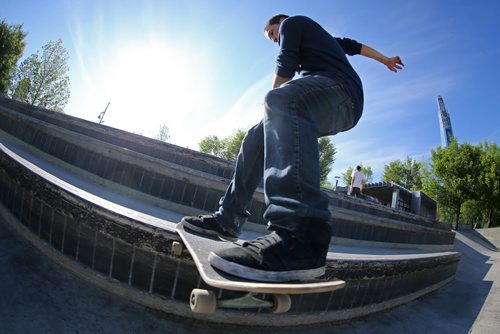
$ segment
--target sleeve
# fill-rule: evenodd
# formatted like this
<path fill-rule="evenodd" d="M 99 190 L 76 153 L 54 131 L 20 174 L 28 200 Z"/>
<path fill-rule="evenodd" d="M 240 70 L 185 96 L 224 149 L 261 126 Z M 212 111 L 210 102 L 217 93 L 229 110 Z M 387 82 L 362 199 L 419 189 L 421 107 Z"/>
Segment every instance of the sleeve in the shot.
<path fill-rule="evenodd" d="M 280 49 L 276 61 L 276 75 L 286 78 L 293 78 L 295 74 L 299 69 L 299 52 L 302 32 L 300 24 L 293 19 L 295 18 L 289 18 L 282 22 L 279 34 L 280 34 Z"/>
<path fill-rule="evenodd" d="M 346 54 L 351 55 L 349 56 L 360 54 L 361 50 L 362 44 L 354 40 L 347 38 L 341 38 L 335 37 L 335 38 L 342 48 Z"/>

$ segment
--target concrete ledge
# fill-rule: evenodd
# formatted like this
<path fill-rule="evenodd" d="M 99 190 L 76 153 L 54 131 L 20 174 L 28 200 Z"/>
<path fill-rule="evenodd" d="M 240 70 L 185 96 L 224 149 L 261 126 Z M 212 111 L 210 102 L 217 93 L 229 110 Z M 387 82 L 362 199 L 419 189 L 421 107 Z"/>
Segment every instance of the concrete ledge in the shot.
<path fill-rule="evenodd" d="M 345 238 L 333 237 L 331 242 L 337 245 L 357 247 L 376 248 L 404 249 L 416 249 L 439 252 L 448 251 L 453 250 L 453 245 L 443 244 L 445 245 L 435 244 L 417 244 L 405 243 L 385 242 L 381 242 L 366 240 L 358 240 Z"/>
<path fill-rule="evenodd" d="M 442 249 L 451 249 L 454 241 L 454 234 L 448 230 L 437 229 L 426 226 L 418 225 L 392 219 L 349 210 L 342 208 L 329 207 L 332 213 L 332 235 L 339 242 L 348 246 L 352 242 L 361 242 L 365 246 L 375 245 L 392 244 L 392 248 L 415 248 L 428 249 L 429 244 L 433 248 L 439 247 Z M 343 241 L 347 239 L 351 239 L 346 243 Z"/>
<path fill-rule="evenodd" d="M 492 247 L 496 250 L 500 250 L 500 227 L 495 227 L 497 228 L 477 229 L 473 230 L 472 232 L 474 231 L 479 234 L 479 236 L 483 238 L 483 240 L 487 242 Z"/>
<path fill-rule="evenodd" d="M 0 110 L 18 117 L 22 115 L 26 118 L 35 119 L 47 124 L 51 124 L 58 128 L 62 128 L 82 135 L 89 138 L 92 138 L 118 146 L 162 160 L 198 170 L 207 173 L 226 178 L 231 178 L 233 171 L 233 162 L 210 155 L 202 153 L 175 145 L 163 142 L 114 128 L 68 115 L 33 106 L 4 97 L 0 97 Z"/>

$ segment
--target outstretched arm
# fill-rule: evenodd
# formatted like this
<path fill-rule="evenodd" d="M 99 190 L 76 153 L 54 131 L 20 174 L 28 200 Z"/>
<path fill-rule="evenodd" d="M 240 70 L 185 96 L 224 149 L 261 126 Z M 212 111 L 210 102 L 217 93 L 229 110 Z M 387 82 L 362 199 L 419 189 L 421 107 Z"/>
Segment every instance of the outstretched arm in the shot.
<path fill-rule="evenodd" d="M 404 66 L 400 57 L 399 56 L 391 57 L 387 57 L 376 50 L 370 47 L 363 44 L 361 50 L 360 54 L 378 61 L 386 66 L 390 70 L 394 72 L 401 70 Z"/>

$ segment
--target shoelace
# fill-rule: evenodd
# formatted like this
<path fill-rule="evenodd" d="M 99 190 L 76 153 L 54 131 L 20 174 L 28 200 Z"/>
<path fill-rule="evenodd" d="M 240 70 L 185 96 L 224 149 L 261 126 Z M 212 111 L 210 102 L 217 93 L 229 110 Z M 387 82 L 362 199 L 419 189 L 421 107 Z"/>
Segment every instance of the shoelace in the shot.
<path fill-rule="evenodd" d="M 253 240 L 247 241 L 243 243 L 244 248 L 245 247 L 252 247 L 257 249 L 258 251 L 263 250 L 267 250 L 278 244 L 282 244 L 283 242 L 282 238 L 277 234 L 276 233 L 272 233 L 267 235 L 266 235 Z"/>

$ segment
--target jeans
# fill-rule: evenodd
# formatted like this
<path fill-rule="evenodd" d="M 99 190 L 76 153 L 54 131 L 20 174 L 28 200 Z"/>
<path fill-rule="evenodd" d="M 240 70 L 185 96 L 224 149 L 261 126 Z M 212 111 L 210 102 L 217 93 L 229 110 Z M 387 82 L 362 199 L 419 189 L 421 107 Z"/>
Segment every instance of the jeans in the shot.
<path fill-rule="evenodd" d="M 239 233 L 249 214 L 246 210 L 259 183 L 263 180 L 266 209 L 263 216 L 269 223 L 269 230 L 287 230 L 294 235 L 305 229 L 302 225 L 311 219 L 318 221 L 327 222 L 330 217 L 327 195 L 320 190 L 320 175 L 318 137 L 332 135 L 351 128 L 357 123 L 361 115 L 361 110 L 355 110 L 353 102 L 342 86 L 332 79 L 320 76 L 309 76 L 291 81 L 271 91 L 265 97 L 265 111 L 263 120 L 249 130 L 244 139 L 236 163 L 234 177 L 221 200 L 219 210 L 214 214 L 218 221 L 230 231 Z"/>
<path fill-rule="evenodd" d="M 361 193 L 361 189 L 358 187 L 352 187 L 351 194 L 351 196 L 358 197 L 359 197 Z"/>

